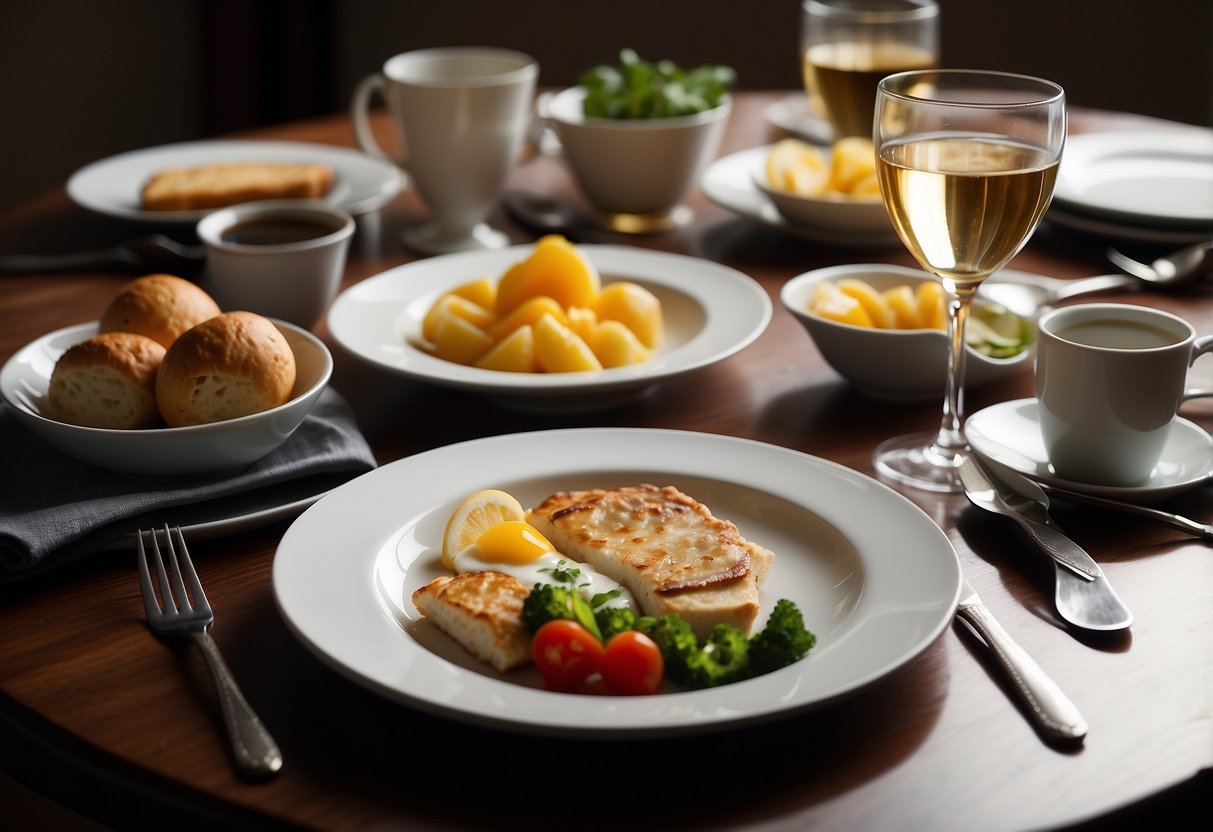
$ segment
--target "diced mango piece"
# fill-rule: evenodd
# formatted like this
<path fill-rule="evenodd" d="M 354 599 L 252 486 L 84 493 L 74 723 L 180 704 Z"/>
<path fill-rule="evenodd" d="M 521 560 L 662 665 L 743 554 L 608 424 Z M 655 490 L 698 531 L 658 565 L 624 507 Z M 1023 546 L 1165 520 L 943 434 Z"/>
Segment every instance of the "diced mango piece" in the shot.
<path fill-rule="evenodd" d="M 539 365 L 546 372 L 576 372 L 602 369 L 602 364 L 595 356 L 585 341 L 551 315 L 543 315 L 534 327 L 535 356 Z"/>
<path fill-rule="evenodd" d="M 649 290 L 635 283 L 627 281 L 619 281 L 602 288 L 595 309 L 599 320 L 615 320 L 623 324 L 634 333 L 645 347 L 653 350 L 660 344 L 663 333 L 663 318 L 660 300 Z"/>
<path fill-rule="evenodd" d="M 573 306 L 592 307 L 598 295 L 600 280 L 597 270 L 589 260 L 565 238 L 559 235 L 548 235 L 539 239 L 528 257 L 508 269 L 497 286 L 496 313 L 502 318 L 530 297 L 548 296 L 554 299 L 564 308 Z"/>
<path fill-rule="evenodd" d="M 488 328 L 489 335 L 496 341 L 500 341 L 521 326 L 534 326 L 542 316 L 546 314 L 552 315 L 562 324 L 567 322 L 566 314 L 558 302 L 549 296 L 536 296 L 525 301 L 514 309 L 506 316 L 495 323 Z"/>
<path fill-rule="evenodd" d="M 593 309 L 582 307 L 570 307 L 567 311 L 567 326 L 589 344 L 598 325 L 598 316 Z"/>
<path fill-rule="evenodd" d="M 941 285 L 934 280 L 920 283 L 916 295 L 918 313 L 921 327 L 947 330 L 948 317 L 945 307 L 945 294 Z"/>
<path fill-rule="evenodd" d="M 495 283 L 487 278 L 481 278 L 460 285 L 450 292 L 464 298 L 488 310 L 495 310 L 497 289 Z"/>
<path fill-rule="evenodd" d="M 829 170 L 820 152 L 813 146 L 801 140 L 790 138 L 779 141 L 773 145 L 766 158 L 765 171 L 768 184 L 774 189 L 804 196 L 819 196 L 828 189 Z"/>
<path fill-rule="evenodd" d="M 494 345 L 489 335 L 465 319 L 453 313 L 442 317 L 438 323 L 432 340 L 433 346 L 432 352 L 436 357 L 462 364 L 470 364 L 484 354 Z"/>
<path fill-rule="evenodd" d="M 463 297 L 453 293 L 447 293 L 441 297 L 428 311 L 422 322 L 422 335 L 428 341 L 433 342 L 441 320 L 449 314 L 462 318 L 480 329 L 485 329 L 496 319 L 491 311 Z"/>
<path fill-rule="evenodd" d="M 823 318 L 845 324 L 868 327 L 873 327 L 871 317 L 858 300 L 826 282 L 818 283 L 810 305 L 810 311 Z"/>
<path fill-rule="evenodd" d="M 895 319 L 895 326 L 899 329 L 914 329 L 921 328 L 916 299 L 913 289 L 908 285 L 904 284 L 886 290 L 882 293 L 885 300 L 893 311 Z"/>
<path fill-rule="evenodd" d="M 895 313 L 884 297 L 867 282 L 851 278 L 843 278 L 835 284 L 838 290 L 858 301 L 867 313 L 873 325 L 879 328 L 893 328 L 896 322 Z"/>
<path fill-rule="evenodd" d="M 832 188 L 843 193 L 852 194 L 858 182 L 875 174 L 876 168 L 874 146 L 872 140 L 864 137 L 855 136 L 841 139 L 833 143 L 829 178 Z"/>
<path fill-rule="evenodd" d="M 619 321 L 613 320 L 605 320 L 598 325 L 589 342 L 593 353 L 605 368 L 624 366 L 643 362 L 649 360 L 651 352 L 641 342 L 632 330 Z"/>
<path fill-rule="evenodd" d="M 531 325 L 522 325 L 514 330 L 487 353 L 475 362 L 475 366 L 484 369 L 512 372 L 535 372 L 537 368 L 535 356 L 533 331 Z"/>

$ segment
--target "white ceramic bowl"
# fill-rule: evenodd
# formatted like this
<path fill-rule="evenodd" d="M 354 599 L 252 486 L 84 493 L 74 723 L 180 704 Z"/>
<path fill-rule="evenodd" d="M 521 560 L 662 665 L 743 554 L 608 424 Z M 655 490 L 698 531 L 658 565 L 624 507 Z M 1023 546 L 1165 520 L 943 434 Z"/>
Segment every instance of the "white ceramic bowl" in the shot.
<path fill-rule="evenodd" d="M 289 401 L 268 411 L 221 422 L 186 427 L 133 430 L 101 429 L 68 424 L 46 417 L 43 404 L 56 360 L 71 346 L 96 334 L 97 322 L 75 325 L 47 334 L 21 349 L 0 368 L 0 393 L 18 417 L 34 433 L 65 454 L 103 468 L 127 474 L 158 477 L 191 476 L 238 471 L 269 453 L 291 437 L 329 382 L 333 366 L 332 355 L 322 341 L 304 329 L 278 320 L 274 321 L 293 349 L 297 366 L 296 383 Z"/>
<path fill-rule="evenodd" d="M 764 167 L 757 167 L 752 172 L 754 184 L 773 204 L 781 216 L 792 225 L 823 231 L 835 231 L 851 235 L 870 235 L 894 241 L 898 239 L 883 202 L 880 198 L 845 197 L 840 195 L 815 197 L 794 194 L 771 186 L 767 180 Z M 829 166 L 831 150 L 823 147 L 820 151 Z M 760 159 L 765 163 L 765 153 Z"/>
<path fill-rule="evenodd" d="M 912 287 L 935 278 L 923 271 L 898 266 L 877 264 L 856 264 L 819 269 L 798 276 L 785 284 L 781 291 L 781 304 L 804 326 L 829 365 L 864 394 L 872 398 L 887 401 L 926 401 L 943 397 L 947 370 L 947 336 L 943 331 L 929 329 L 909 330 L 877 329 L 833 322 L 808 312 L 815 283 L 857 277 L 881 291 L 904 283 Z M 967 351 L 965 385 L 973 386 L 1008 377 L 1032 368 L 1034 351 L 1031 347 L 1009 359 L 991 358 L 969 347 Z M 1002 272 L 1010 277 L 1017 273 Z"/>
<path fill-rule="evenodd" d="M 548 102 L 549 121 L 561 144 L 561 154 L 593 208 L 605 214 L 656 216 L 668 214 L 680 206 L 710 162 L 716 157 L 731 110 L 731 99 L 708 111 L 680 117 L 625 120 L 584 116 L 582 110 L 586 89 L 574 86 L 555 95 Z"/>

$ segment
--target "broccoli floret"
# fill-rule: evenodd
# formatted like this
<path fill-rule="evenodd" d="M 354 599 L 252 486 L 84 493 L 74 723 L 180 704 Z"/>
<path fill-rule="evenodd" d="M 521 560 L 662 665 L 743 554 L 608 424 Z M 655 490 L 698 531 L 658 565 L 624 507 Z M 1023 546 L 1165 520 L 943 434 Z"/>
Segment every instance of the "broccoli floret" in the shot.
<path fill-rule="evenodd" d="M 689 674 L 681 672 L 686 668 L 691 657 L 699 651 L 698 639 L 687 621 L 674 614 L 670 614 L 659 617 L 643 616 L 637 622 L 637 628 L 655 641 L 661 651 L 667 676 L 681 684 L 686 684 L 685 679 Z"/>
<path fill-rule="evenodd" d="M 745 678 L 747 674 L 749 643 L 744 633 L 733 625 L 721 623 L 714 627 L 703 646 L 690 657 L 684 672 L 687 676 L 686 686 L 694 688 L 703 688 L 726 684 Z"/>
<path fill-rule="evenodd" d="M 621 632 L 637 629 L 637 618 L 634 612 L 628 607 L 608 607 L 596 609 L 594 616 L 602 635 L 603 641 L 608 641 L 614 636 Z"/>
<path fill-rule="evenodd" d="M 738 628 L 725 624 L 717 625 L 702 646 L 689 624 L 677 615 L 667 615 L 657 618 L 638 619 L 637 628 L 651 637 L 661 649 L 667 676 L 682 686 L 696 689 L 728 683 L 744 677 L 748 644 L 745 636 Z"/>
<path fill-rule="evenodd" d="M 773 609 L 763 630 L 749 640 L 749 663 L 748 674 L 755 677 L 791 664 L 803 658 L 816 642 L 815 635 L 805 628 L 802 615 L 794 603 L 787 599 L 780 599 Z"/>
<path fill-rule="evenodd" d="M 523 621 L 529 632 L 534 633 L 546 622 L 557 619 L 567 619 L 577 621 L 601 641 L 602 637 L 589 604 L 583 599 L 574 587 L 549 584 L 535 584 L 523 603 L 522 612 Z"/>

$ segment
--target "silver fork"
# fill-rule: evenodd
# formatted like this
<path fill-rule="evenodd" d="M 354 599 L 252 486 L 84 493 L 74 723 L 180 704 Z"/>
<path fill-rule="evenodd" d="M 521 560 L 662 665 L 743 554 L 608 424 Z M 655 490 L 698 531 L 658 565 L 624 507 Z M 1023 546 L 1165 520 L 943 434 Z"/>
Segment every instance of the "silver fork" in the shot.
<path fill-rule="evenodd" d="M 276 774 L 282 766 L 282 756 L 277 745 L 242 694 L 207 629 L 215 618 L 192 563 L 179 526 L 171 529 L 166 525 L 163 531 L 165 556 L 161 554 L 158 530 L 147 530 L 151 540 L 151 554 L 158 580 L 160 602 L 156 597 L 143 530 L 138 532 L 137 549 L 142 596 L 150 628 L 157 634 L 190 637 L 199 645 L 214 680 L 237 770 L 245 776 L 264 778 Z"/>

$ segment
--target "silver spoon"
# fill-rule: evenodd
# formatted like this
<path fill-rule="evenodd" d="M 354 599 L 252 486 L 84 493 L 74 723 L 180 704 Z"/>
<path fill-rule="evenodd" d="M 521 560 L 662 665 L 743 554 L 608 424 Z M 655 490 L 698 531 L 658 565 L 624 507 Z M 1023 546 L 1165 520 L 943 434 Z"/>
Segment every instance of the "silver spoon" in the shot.
<path fill-rule="evenodd" d="M 30 255 L 0 255 L 0 274 L 28 274 L 54 272 L 105 270 L 183 273 L 197 270 L 205 260 L 205 249 L 201 246 L 189 246 L 181 244 L 160 233 L 124 242 L 111 248 L 62 254 Z"/>
<path fill-rule="evenodd" d="M 1198 279 L 1207 273 L 1209 264 L 1213 264 L 1209 254 L 1213 251 L 1213 240 L 1193 245 L 1176 252 L 1168 257 L 1160 257 L 1148 265 L 1129 258 L 1113 247 L 1107 248 L 1106 255 L 1111 262 L 1127 273 L 1142 280 L 1158 285 L 1176 286 Z"/>
<path fill-rule="evenodd" d="M 1060 301 L 1080 295 L 1110 291 L 1141 288 L 1144 284 L 1136 278 L 1125 275 L 1104 275 L 1072 280 L 1032 276 L 1031 280 L 996 274 L 980 286 L 978 296 L 998 303 L 1020 316 L 1034 318 L 1045 308 Z"/>

